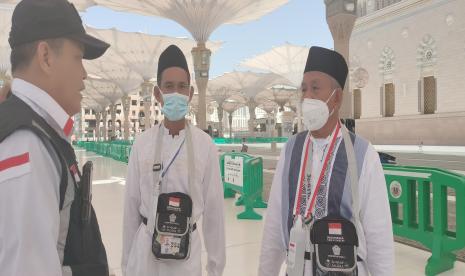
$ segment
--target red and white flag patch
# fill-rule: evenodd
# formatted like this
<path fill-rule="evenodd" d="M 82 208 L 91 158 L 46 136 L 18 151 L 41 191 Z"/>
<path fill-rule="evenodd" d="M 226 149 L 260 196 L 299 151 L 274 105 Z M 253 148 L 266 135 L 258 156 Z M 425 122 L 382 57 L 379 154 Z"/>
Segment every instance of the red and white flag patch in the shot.
<path fill-rule="evenodd" d="M 328 225 L 329 235 L 342 235 L 342 227 L 341 223 L 329 223 Z"/>
<path fill-rule="evenodd" d="M 169 200 L 169 206 L 176 207 L 180 207 L 180 198 L 172 197 L 170 197 Z"/>
<path fill-rule="evenodd" d="M 31 169 L 30 162 L 29 152 L 28 152 L 15 156 L 9 157 L 3 160 L 0 160 L 0 182 L 16 177 L 18 177 L 24 174 L 29 173 Z"/>
<path fill-rule="evenodd" d="M 0 172 L 11 168 L 16 167 L 29 163 L 29 154 L 28 152 L 17 156 L 15 156 L 11 157 L 4 160 L 0 161 Z"/>
<path fill-rule="evenodd" d="M 76 181 L 76 182 L 80 182 L 80 178 L 78 173 L 78 169 L 76 165 L 77 164 L 73 164 L 70 168 L 70 171 L 73 175 Z"/>

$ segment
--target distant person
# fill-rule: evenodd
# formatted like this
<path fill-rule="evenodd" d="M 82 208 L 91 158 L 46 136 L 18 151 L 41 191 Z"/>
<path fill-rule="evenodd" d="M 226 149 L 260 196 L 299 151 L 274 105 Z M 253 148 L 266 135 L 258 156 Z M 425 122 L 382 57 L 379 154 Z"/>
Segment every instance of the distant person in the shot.
<path fill-rule="evenodd" d="M 246 138 L 242 138 L 242 145 L 241 152 L 246 153 L 248 152 L 248 146 L 244 143 L 246 143 Z"/>

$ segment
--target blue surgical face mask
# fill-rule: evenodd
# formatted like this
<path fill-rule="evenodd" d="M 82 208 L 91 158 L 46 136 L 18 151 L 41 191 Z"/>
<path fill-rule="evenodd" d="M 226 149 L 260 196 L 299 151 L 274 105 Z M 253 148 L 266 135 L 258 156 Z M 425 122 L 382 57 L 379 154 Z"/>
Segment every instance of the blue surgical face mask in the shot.
<path fill-rule="evenodd" d="M 170 121 L 178 121 L 184 118 L 188 111 L 188 107 L 189 97 L 180 93 L 174 92 L 175 93 L 164 94 L 163 92 L 162 96 L 164 105 L 163 103 L 162 111 L 165 117 Z"/>

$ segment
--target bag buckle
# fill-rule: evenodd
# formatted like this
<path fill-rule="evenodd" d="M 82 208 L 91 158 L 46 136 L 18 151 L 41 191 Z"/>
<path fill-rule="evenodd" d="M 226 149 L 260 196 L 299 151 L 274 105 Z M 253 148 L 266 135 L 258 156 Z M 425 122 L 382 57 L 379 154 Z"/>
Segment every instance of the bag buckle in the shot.
<path fill-rule="evenodd" d="M 158 172 L 162 170 L 162 164 L 158 163 L 156 164 L 154 164 L 153 167 L 153 172 Z"/>

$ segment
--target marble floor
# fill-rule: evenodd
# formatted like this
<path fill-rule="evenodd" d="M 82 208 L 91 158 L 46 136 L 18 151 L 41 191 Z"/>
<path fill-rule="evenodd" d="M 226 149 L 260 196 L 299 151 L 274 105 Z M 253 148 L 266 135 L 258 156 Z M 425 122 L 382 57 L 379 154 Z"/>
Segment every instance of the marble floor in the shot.
<path fill-rule="evenodd" d="M 81 165 L 88 161 L 94 161 L 93 203 L 97 213 L 104 242 L 106 246 L 110 267 L 114 275 L 122 275 L 120 268 L 121 253 L 123 200 L 125 184 L 124 178 L 126 174 L 127 167 L 124 163 L 105 158 L 78 148 L 76 152 Z M 241 211 L 241 207 L 235 207 L 233 199 L 225 199 L 224 204 L 225 208 L 227 259 L 223 276 L 253 276 L 257 275 L 258 262 L 263 225 L 263 221 L 257 221 L 237 220 L 235 215 Z M 396 243 L 395 248 L 396 260 L 395 275 L 406 275 L 410 276 L 423 275 L 425 263 L 430 253 Z M 457 262 L 454 269 L 440 275 L 465 275 L 465 263 Z M 259 212 L 266 216 L 266 210 L 259 210 Z M 202 252 L 204 261 L 207 253 Z"/>

